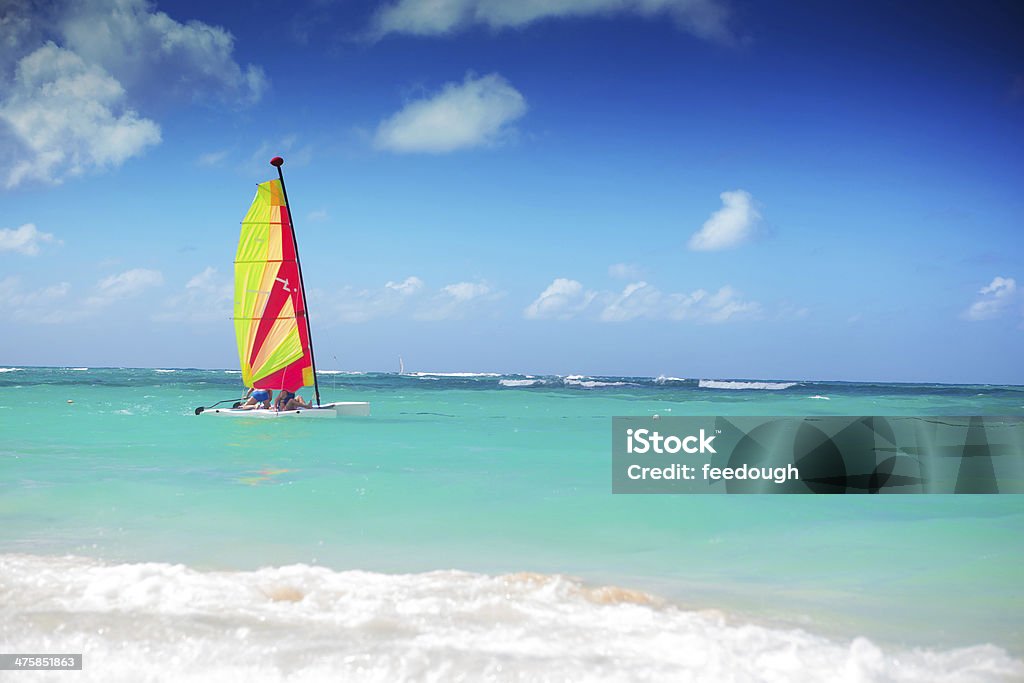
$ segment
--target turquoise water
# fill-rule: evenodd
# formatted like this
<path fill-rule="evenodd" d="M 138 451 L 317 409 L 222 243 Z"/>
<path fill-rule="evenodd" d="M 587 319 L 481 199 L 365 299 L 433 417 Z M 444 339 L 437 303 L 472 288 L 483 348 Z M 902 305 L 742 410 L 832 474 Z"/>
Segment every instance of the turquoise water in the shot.
<path fill-rule="evenodd" d="M 684 609 L 721 609 L 732 619 L 842 639 L 865 636 L 886 647 L 953 648 L 990 643 L 1016 656 L 1024 655 L 1024 496 L 613 496 L 610 492 L 610 417 L 617 415 L 965 415 L 1024 414 L 1024 387 L 778 382 L 726 383 L 637 378 L 320 374 L 323 400 L 369 400 L 373 416 L 332 420 L 242 420 L 193 415 L 194 408 L 239 395 L 239 374 L 221 370 L 188 370 L 21 368 L 0 372 L 0 557 L 71 555 L 116 565 L 143 562 L 182 564 L 194 570 L 240 571 L 297 564 L 394 574 L 453 569 L 490 575 L 523 572 L 577 576 L 587 585 L 607 584 L 646 591 Z"/>

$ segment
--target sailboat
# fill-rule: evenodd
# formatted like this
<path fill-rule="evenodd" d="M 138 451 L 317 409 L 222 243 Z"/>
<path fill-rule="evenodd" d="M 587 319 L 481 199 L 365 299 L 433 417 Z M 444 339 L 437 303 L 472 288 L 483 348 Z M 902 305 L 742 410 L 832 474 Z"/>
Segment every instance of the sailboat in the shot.
<path fill-rule="evenodd" d="M 308 312 L 296 237 L 282 171 L 283 159 L 275 156 L 270 162 L 278 170 L 278 178 L 258 184 L 256 195 L 243 220 L 234 266 L 234 323 L 243 383 L 246 387 L 274 392 L 284 390 L 295 392 L 304 387 L 313 386 L 315 401 L 310 407 L 291 410 L 224 408 L 196 408 L 196 414 L 262 418 L 331 418 L 339 416 L 364 416 L 369 414 L 369 402 L 345 402 L 321 403 Z"/>

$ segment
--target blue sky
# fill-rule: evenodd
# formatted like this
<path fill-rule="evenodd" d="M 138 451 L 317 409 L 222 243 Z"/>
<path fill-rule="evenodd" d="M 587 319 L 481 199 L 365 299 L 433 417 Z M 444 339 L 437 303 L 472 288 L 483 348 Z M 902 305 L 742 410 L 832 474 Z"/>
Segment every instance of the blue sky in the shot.
<path fill-rule="evenodd" d="M 697 0 L 575 0 L 509 3 L 490 0 L 359 2 L 148 3 L 141 0 L 89 0 L 73 3 L 14 2 L 0 22 L 0 207 L 0 364 L 233 367 L 237 362 L 230 316 L 231 266 L 239 222 L 258 182 L 274 176 L 268 158 L 282 154 L 297 227 L 320 367 L 393 371 L 401 354 L 410 370 L 667 375 L 671 376 L 1024 383 L 1024 50 L 1024 12 L 1008 3 L 769 4 Z"/>

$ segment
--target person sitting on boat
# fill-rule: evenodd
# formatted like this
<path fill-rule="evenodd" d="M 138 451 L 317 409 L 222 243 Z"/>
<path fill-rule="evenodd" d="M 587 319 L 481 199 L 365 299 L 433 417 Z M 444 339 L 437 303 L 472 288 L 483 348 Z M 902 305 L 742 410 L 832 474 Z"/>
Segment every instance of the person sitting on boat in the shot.
<path fill-rule="evenodd" d="M 278 411 L 284 411 L 297 410 L 301 408 L 312 408 L 311 404 L 307 403 L 302 397 L 291 391 L 282 389 L 279 393 L 274 405 Z"/>
<path fill-rule="evenodd" d="M 269 409 L 271 405 L 272 391 L 265 389 L 261 389 L 251 388 L 247 394 L 247 401 L 240 407 L 245 410 L 262 408 Z"/>

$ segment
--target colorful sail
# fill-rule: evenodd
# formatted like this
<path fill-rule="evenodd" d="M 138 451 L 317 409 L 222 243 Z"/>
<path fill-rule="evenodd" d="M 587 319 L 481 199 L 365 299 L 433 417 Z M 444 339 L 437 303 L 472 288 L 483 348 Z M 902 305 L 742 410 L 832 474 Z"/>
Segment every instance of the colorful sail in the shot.
<path fill-rule="evenodd" d="M 271 180 L 258 185 L 256 195 L 243 221 L 235 263 L 234 318 L 241 370 L 244 384 L 250 387 L 294 391 L 314 383 L 308 328 L 293 234 L 281 181 Z"/>

